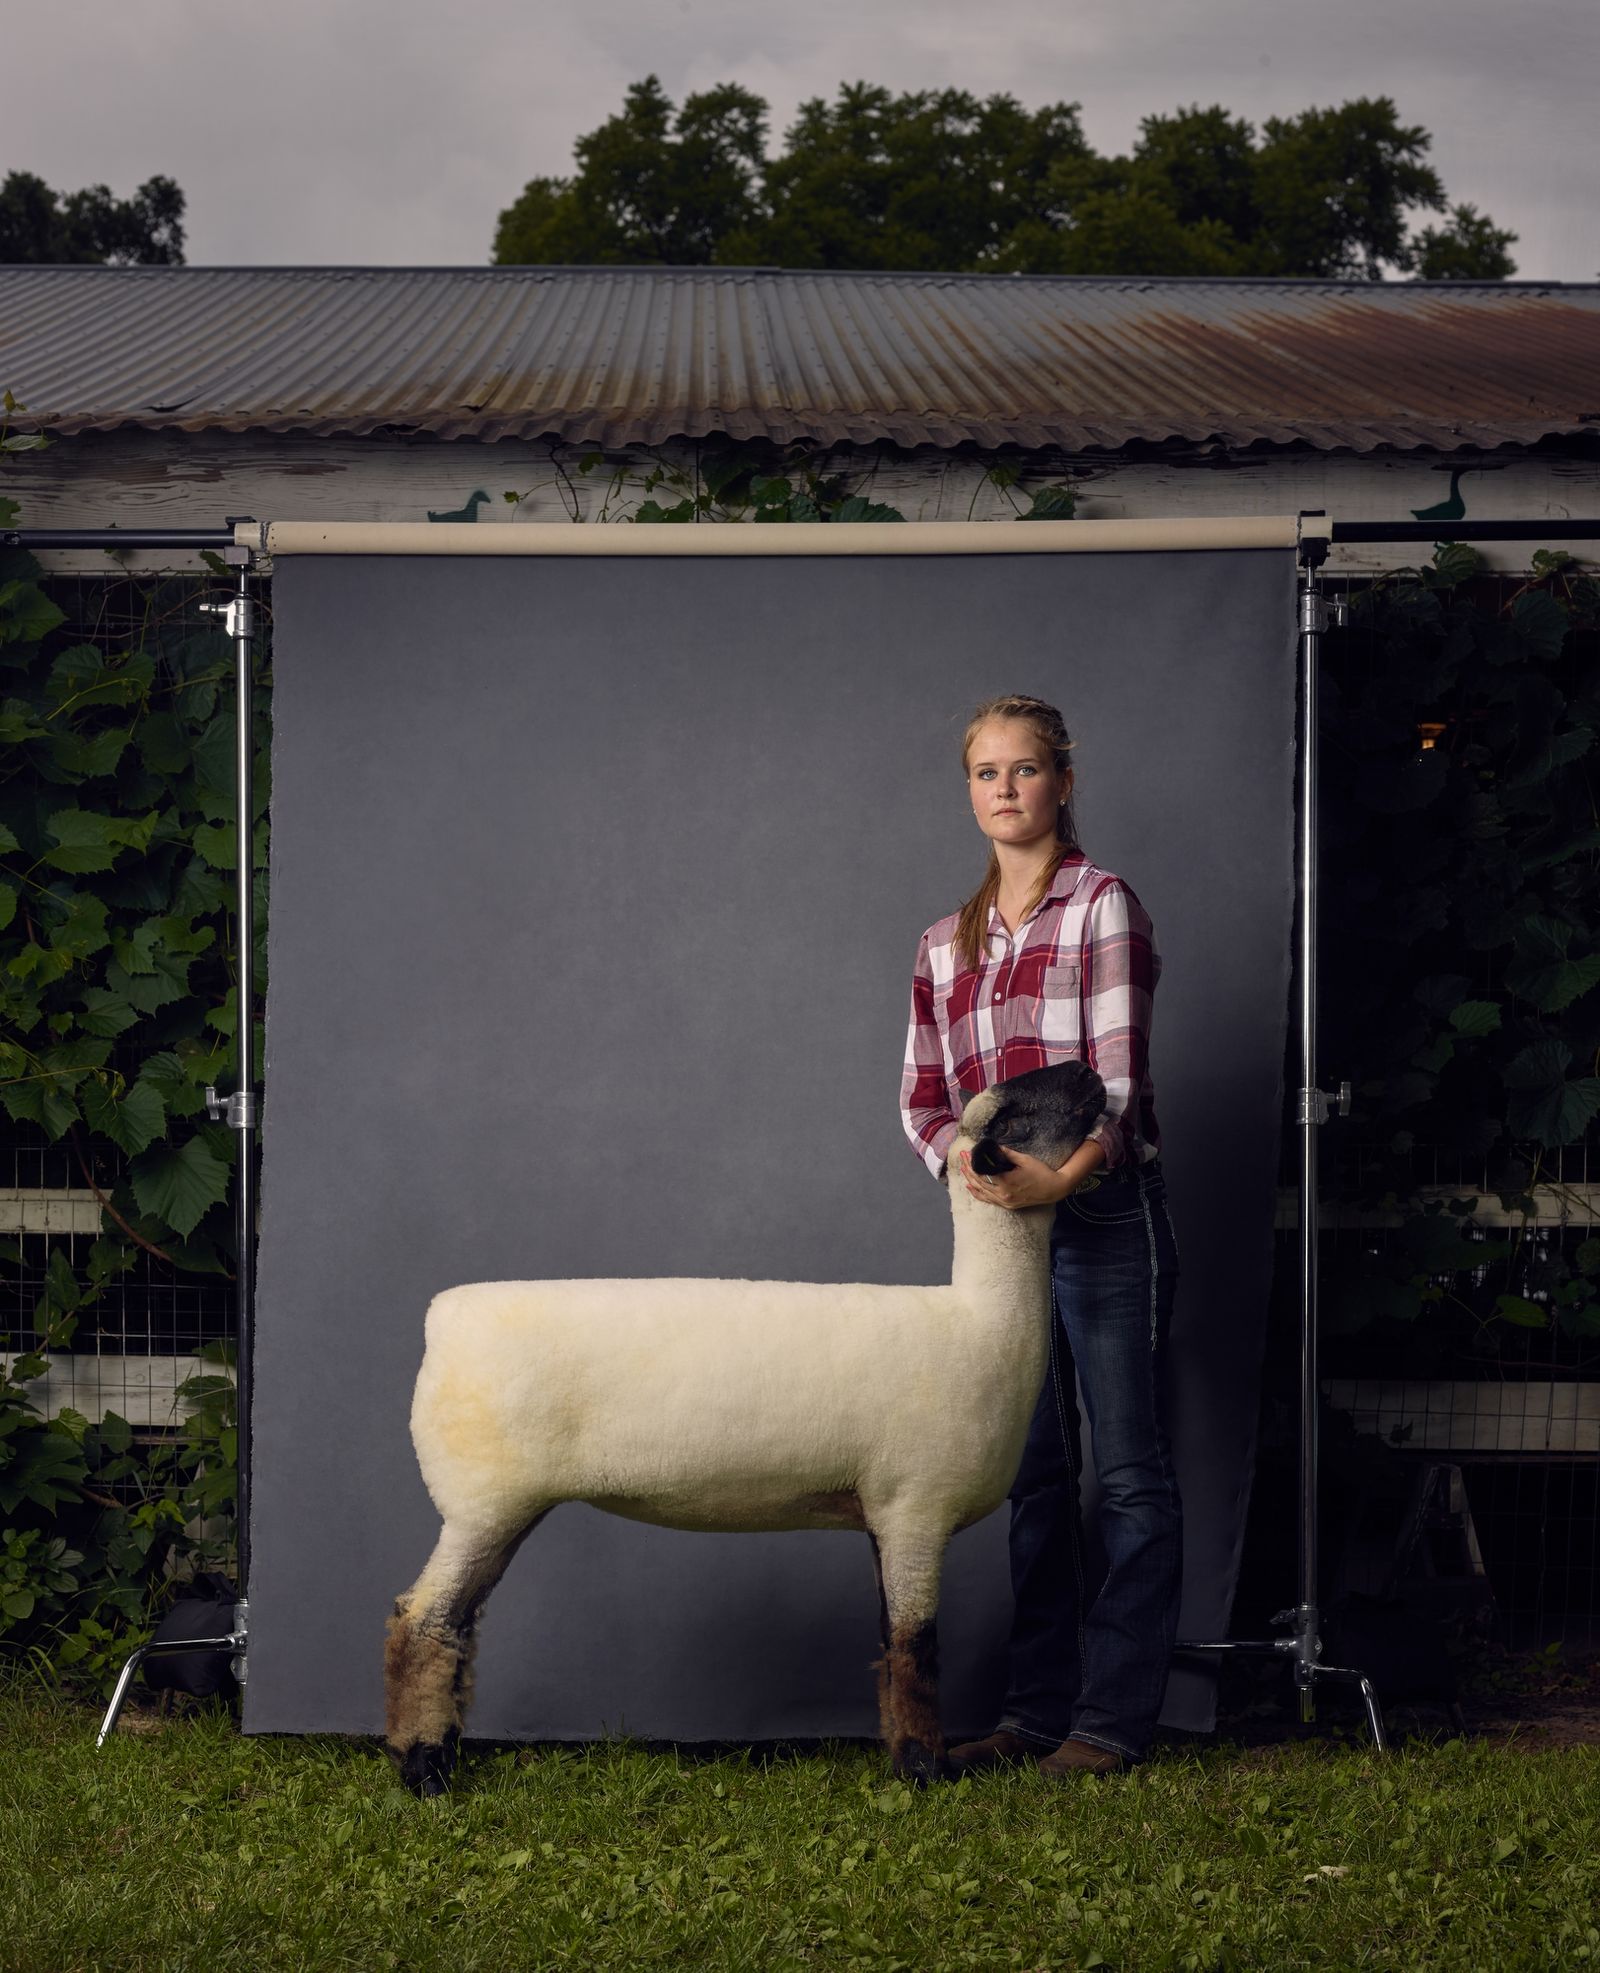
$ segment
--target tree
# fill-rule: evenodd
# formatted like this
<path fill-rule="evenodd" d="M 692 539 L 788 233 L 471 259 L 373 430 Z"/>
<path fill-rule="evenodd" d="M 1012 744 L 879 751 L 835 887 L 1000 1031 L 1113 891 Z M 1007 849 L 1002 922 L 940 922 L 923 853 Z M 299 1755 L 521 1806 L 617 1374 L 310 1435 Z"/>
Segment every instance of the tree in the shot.
<path fill-rule="evenodd" d="M 131 199 L 118 201 L 104 184 L 66 194 L 58 194 L 33 173 L 12 171 L 0 183 L 0 264 L 50 264 L 182 265 L 183 259 L 185 195 L 172 179 L 157 175 L 143 183 Z"/>
<path fill-rule="evenodd" d="M 740 230 L 759 214 L 757 184 L 765 162 L 766 105 L 760 98 L 732 83 L 686 98 L 677 116 L 654 75 L 628 89 L 624 110 L 576 143 L 577 173 L 573 179 L 538 178 L 530 182 L 519 201 L 500 215 L 493 259 L 502 265 L 537 262 L 699 265 L 712 259 L 717 240 Z"/>
<path fill-rule="evenodd" d="M 1424 228 L 1409 248 L 1409 266 L 1423 279 L 1496 279 L 1509 277 L 1516 269 L 1506 250 L 1517 237 L 1514 233 L 1496 228 L 1469 203 L 1451 207 L 1449 224 L 1443 228 Z"/>
<path fill-rule="evenodd" d="M 1401 127 L 1390 98 L 1363 99 L 1329 110 L 1312 109 L 1291 120 L 1268 118 L 1256 155 L 1255 206 L 1260 221 L 1252 242 L 1255 271 L 1378 280 L 1384 263 L 1406 265 L 1406 207 L 1419 205 L 1436 211 L 1445 205 L 1442 182 L 1421 157 L 1432 141 L 1420 127 Z"/>
<path fill-rule="evenodd" d="M 997 267 L 1015 229 L 1049 214 L 1056 174 L 1064 163 L 1091 159 L 1075 105 L 1055 104 L 1030 114 L 1008 95 L 995 95 L 984 102 L 956 89 L 892 96 L 884 88 L 843 84 L 833 106 L 818 98 L 803 103 L 786 136 L 786 150 L 765 173 L 766 212 L 747 235 L 721 242 L 715 258 L 728 265 L 747 255 L 759 262 L 790 266 L 979 269 Z"/>
<path fill-rule="evenodd" d="M 1057 170 L 1057 209 L 1048 227 L 1019 230 L 1002 257 L 1002 265 L 1032 272 L 1218 274 L 1379 280 L 1387 266 L 1431 278 L 1502 279 L 1514 269 L 1505 249 L 1516 235 L 1496 229 L 1470 207 L 1456 207 L 1447 226 L 1407 237 L 1407 209 L 1441 210 L 1447 204 L 1438 174 L 1423 161 L 1431 141 L 1424 129 L 1400 125 L 1393 101 L 1379 97 L 1265 122 L 1259 141 L 1252 125 L 1216 106 L 1148 117 L 1128 158 L 1070 160 Z"/>
<path fill-rule="evenodd" d="M 1425 129 L 1402 125 L 1390 98 L 1363 99 L 1253 126 L 1216 105 L 1147 117 L 1128 156 L 1100 157 L 1085 141 L 1076 104 L 1058 103 L 1030 112 L 1007 94 L 980 100 L 957 89 L 899 94 L 860 81 L 802 104 L 777 157 L 765 156 L 766 104 L 733 84 L 687 98 L 678 114 L 653 75 L 629 89 L 624 111 L 578 142 L 575 177 L 535 179 L 499 221 L 496 262 L 740 265 L 1094 274 L 1288 275 L 1377 280 L 1388 270 L 1430 278 L 1501 279 L 1514 270 L 1506 250 L 1515 238 L 1467 205 L 1448 208 Z M 1409 213 L 1449 211 L 1446 225 L 1409 234 Z"/>

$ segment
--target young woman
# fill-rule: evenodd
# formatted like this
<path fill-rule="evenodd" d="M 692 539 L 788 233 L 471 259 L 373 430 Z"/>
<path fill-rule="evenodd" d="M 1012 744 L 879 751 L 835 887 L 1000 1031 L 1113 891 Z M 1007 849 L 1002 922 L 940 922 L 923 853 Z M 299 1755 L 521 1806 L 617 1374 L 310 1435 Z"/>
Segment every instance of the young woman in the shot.
<path fill-rule="evenodd" d="M 973 1092 L 1032 1068 L 1071 1059 L 1086 1061 L 1106 1084 L 1106 1110 L 1060 1170 L 1015 1152 L 1008 1175 L 981 1179 L 963 1163 L 948 1179 L 1002 1209 L 1052 1204 L 1052 1358 L 1011 1495 L 1010 1562 L 1015 1601 L 1007 1697 L 994 1733 L 949 1750 L 957 1772 L 1033 1762 L 1050 1775 L 1117 1772 L 1146 1753 L 1162 1700 L 1176 1628 L 1181 1570 L 1181 1513 L 1162 1400 L 1164 1358 L 1178 1268 L 1147 1061 L 1152 999 L 1161 966 L 1149 917 L 1126 882 L 1091 862 L 1078 845 L 1072 810 L 1072 745 L 1058 710 L 1038 699 L 1013 694 L 980 705 L 967 728 L 962 757 L 973 814 L 991 849 L 985 879 L 965 905 L 923 934 L 916 961 L 901 1106 L 908 1137 L 935 1177 L 942 1177 L 962 1106 Z M 1109 1567 L 1098 1596 L 1086 1602 L 1078 1486 L 1082 1452 L 1074 1376 L 1082 1385 L 1102 1495 L 1101 1529 Z"/>

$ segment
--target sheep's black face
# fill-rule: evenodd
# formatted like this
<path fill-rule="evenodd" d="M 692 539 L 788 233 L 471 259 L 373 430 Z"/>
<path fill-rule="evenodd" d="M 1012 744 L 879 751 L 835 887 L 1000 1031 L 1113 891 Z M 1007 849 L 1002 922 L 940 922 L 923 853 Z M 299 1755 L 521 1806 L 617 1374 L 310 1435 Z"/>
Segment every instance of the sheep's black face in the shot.
<path fill-rule="evenodd" d="M 972 1168 L 981 1174 L 998 1174 L 1010 1168 L 1005 1151 L 1023 1152 L 1058 1167 L 1080 1143 L 1105 1106 L 1105 1088 L 1099 1076 L 1084 1063 L 1070 1062 L 1026 1072 L 995 1086 L 987 1095 L 992 1102 L 971 1156 Z"/>

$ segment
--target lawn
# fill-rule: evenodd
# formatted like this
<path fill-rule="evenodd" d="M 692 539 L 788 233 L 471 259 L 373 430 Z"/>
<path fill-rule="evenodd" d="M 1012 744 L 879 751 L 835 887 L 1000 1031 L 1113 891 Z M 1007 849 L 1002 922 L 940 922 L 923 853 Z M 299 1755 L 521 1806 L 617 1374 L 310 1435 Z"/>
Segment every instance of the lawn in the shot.
<path fill-rule="evenodd" d="M 947 1968 L 1600 1967 L 1600 1747 L 1532 1748 L 1478 1740 L 1414 1741 L 1387 1758 L 1336 1740 L 1167 1752 L 1127 1777 L 1055 1785 L 1034 1773 L 993 1775 L 917 1794 L 889 1780 L 878 1750 L 845 1744 L 775 1756 L 704 1756 L 615 1743 L 588 1749 L 470 1749 L 452 1797 L 424 1805 L 403 1794 L 375 1743 L 330 1738 L 243 1739 L 220 1713 L 132 1721 L 97 1755 L 93 1710 L 16 1682 L 0 1692 L 0 1967 L 49 1973 L 81 1968 L 638 1968 Z"/>

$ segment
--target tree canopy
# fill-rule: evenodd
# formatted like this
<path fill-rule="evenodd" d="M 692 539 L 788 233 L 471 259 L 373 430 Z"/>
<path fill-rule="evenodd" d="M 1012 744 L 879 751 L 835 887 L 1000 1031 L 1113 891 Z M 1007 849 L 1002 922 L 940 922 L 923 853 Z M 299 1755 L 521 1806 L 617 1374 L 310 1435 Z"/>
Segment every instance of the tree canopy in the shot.
<path fill-rule="evenodd" d="M 117 200 L 105 184 L 59 194 L 33 173 L 12 170 L 0 183 L 0 264 L 47 264 L 182 265 L 183 259 L 185 194 L 171 178 L 151 176 L 128 200 Z"/>
<path fill-rule="evenodd" d="M 1450 205 L 1437 172 L 1424 160 L 1432 139 L 1422 127 L 1401 125 L 1394 102 L 1383 96 L 1252 124 L 1217 105 L 1146 117 L 1128 156 L 1099 156 L 1084 137 L 1077 104 L 1057 103 L 1030 112 L 1008 94 L 979 99 L 958 89 L 898 94 L 860 81 L 802 104 L 777 156 L 766 155 L 767 103 L 731 82 L 671 103 L 653 74 L 628 89 L 623 110 L 577 141 L 572 176 L 535 178 L 500 216 L 492 256 L 497 264 L 727 265 L 1078 274 L 1303 276 L 1379 280 L 1389 272 L 1426 278 L 1501 279 L 1515 271 L 1507 250 L 1516 237 L 1467 204 Z M 1409 230 L 1413 211 L 1445 214 L 1442 224 Z"/>

